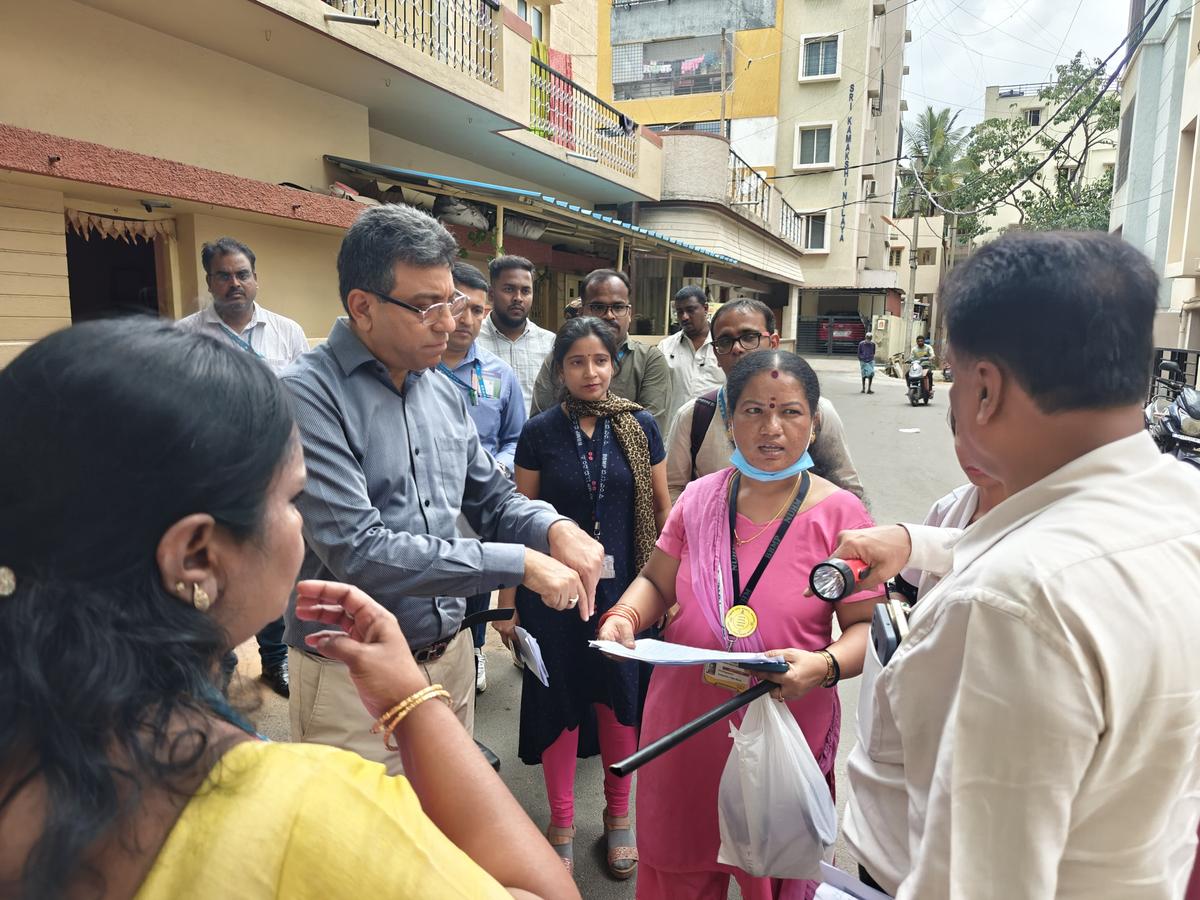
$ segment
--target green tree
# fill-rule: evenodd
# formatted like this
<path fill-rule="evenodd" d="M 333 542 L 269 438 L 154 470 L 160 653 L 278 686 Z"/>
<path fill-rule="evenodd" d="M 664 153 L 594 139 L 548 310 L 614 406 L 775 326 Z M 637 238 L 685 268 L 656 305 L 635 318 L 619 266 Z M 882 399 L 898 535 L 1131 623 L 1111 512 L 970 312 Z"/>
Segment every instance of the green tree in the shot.
<path fill-rule="evenodd" d="M 917 172 L 927 191 L 943 205 L 950 205 L 964 178 L 975 171 L 973 162 L 966 156 L 970 140 L 970 128 L 955 125 L 959 114 L 947 108 L 935 111 L 931 106 L 917 116 L 906 136 L 906 147 L 913 169 Z M 927 195 L 918 188 L 914 181 L 913 171 L 904 171 L 901 176 L 898 216 L 912 216 L 915 207 L 920 215 L 936 215 Z"/>
<path fill-rule="evenodd" d="M 1085 176 L 1089 159 L 1098 148 L 1113 146 L 1120 115 L 1120 97 L 1111 89 L 1096 101 L 1108 77 L 1099 59 L 1088 67 L 1080 51 L 1068 64 L 1056 66 L 1056 80 L 1038 92 L 1054 121 L 1040 133 L 1022 118 L 996 118 L 985 121 L 973 130 L 967 155 L 976 173 L 965 179 L 946 207 L 983 210 L 981 215 L 960 218 L 959 234 L 967 238 L 992 231 L 987 217 L 1006 207 L 1015 212 L 1019 229 L 1107 229 L 1112 183 L 1111 175 L 1089 180 Z M 1069 141 L 1058 147 L 1066 133 L 1082 117 L 1082 122 Z M 1030 177 L 1049 154 L 1050 161 Z M 1098 103 L 1085 118 L 1084 114 L 1094 100 Z"/>

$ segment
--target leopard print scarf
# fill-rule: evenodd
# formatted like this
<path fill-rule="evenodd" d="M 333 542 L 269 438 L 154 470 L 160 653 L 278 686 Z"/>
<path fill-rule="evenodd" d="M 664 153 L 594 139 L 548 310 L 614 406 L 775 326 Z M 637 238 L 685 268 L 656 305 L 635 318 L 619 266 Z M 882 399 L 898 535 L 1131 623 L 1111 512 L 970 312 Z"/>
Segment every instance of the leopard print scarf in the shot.
<path fill-rule="evenodd" d="M 652 553 L 657 539 L 657 532 L 648 438 L 633 413 L 642 409 L 640 405 L 609 393 L 604 400 L 592 402 L 582 401 L 568 395 L 566 400 L 567 412 L 577 418 L 592 417 L 606 417 L 610 419 L 614 433 L 632 473 L 634 500 L 634 543 L 636 571 L 640 572 Z"/>

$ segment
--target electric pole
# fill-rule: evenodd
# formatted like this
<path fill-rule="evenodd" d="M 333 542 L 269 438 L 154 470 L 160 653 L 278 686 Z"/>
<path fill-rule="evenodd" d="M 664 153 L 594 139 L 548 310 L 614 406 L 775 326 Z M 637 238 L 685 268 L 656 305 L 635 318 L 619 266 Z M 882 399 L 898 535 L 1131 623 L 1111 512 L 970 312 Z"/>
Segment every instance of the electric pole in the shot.
<path fill-rule="evenodd" d="M 905 352 L 913 345 L 912 334 L 913 321 L 915 308 L 915 295 L 916 287 L 920 208 L 918 199 L 920 194 L 919 188 L 914 184 L 911 194 L 913 213 L 913 230 L 909 260 L 910 271 L 909 288 L 904 309 L 905 313 Z M 914 178 L 920 177 L 914 170 Z"/>
<path fill-rule="evenodd" d="M 726 77 L 727 73 L 726 50 L 726 29 L 722 27 L 721 34 L 720 59 L 721 64 L 720 127 L 722 136 L 730 137 L 726 125 Z"/>

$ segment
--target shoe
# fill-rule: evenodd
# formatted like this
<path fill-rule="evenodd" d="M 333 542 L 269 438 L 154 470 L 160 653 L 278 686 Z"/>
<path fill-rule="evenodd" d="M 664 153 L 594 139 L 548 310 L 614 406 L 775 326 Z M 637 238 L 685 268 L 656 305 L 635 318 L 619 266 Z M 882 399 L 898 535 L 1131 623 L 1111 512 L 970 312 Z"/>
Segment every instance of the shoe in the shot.
<path fill-rule="evenodd" d="M 476 739 L 475 744 L 494 771 L 499 772 L 501 767 L 501 760 L 492 750 Z"/>
<path fill-rule="evenodd" d="M 638 863 L 638 854 L 629 816 L 623 817 L 623 821 L 610 817 L 606 807 L 603 818 L 607 847 L 607 866 L 611 876 L 618 880 L 625 880 L 631 877 L 636 871 Z"/>
<path fill-rule="evenodd" d="M 486 659 L 481 648 L 475 648 L 475 665 L 476 673 L 475 688 L 477 693 L 481 693 L 487 690 Z"/>
<path fill-rule="evenodd" d="M 868 394 L 872 394 L 874 393 L 873 389 L 869 389 L 867 392 Z"/>
<path fill-rule="evenodd" d="M 568 873 L 573 875 L 573 841 L 576 831 L 574 824 L 568 829 L 560 828 L 552 825 L 547 827 L 546 838 L 562 861 Z"/>
<path fill-rule="evenodd" d="M 276 666 L 272 666 L 264 669 L 260 678 L 270 689 L 283 698 L 289 698 L 290 694 L 289 683 L 289 674 L 286 660 Z"/>

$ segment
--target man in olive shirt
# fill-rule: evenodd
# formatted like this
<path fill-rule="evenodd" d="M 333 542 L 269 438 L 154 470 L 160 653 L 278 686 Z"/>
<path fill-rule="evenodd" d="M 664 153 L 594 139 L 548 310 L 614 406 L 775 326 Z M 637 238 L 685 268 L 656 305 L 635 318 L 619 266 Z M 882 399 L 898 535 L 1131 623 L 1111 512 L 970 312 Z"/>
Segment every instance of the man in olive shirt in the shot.
<path fill-rule="evenodd" d="M 629 279 L 623 272 L 610 269 L 597 269 L 587 275 L 582 287 L 583 315 L 598 317 L 612 328 L 617 340 L 620 369 L 612 378 L 610 391 L 615 395 L 636 402 L 653 415 L 663 436 L 667 433 L 669 406 L 672 388 L 671 375 L 666 360 L 658 349 L 627 338 L 632 315 Z M 551 408 L 560 401 L 562 384 L 552 366 L 552 359 L 548 356 L 537 377 L 534 388 L 531 415 Z"/>

